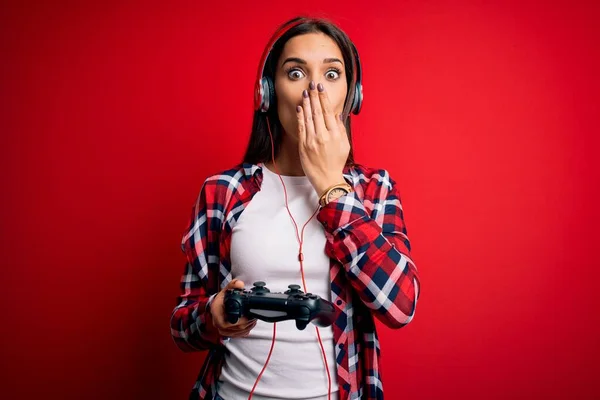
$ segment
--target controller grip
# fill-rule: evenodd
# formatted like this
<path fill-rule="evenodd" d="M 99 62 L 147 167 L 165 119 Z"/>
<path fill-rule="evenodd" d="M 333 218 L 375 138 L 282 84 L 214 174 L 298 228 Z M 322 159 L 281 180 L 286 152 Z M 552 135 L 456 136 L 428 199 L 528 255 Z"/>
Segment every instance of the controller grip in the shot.
<path fill-rule="evenodd" d="M 314 324 L 321 327 L 327 327 L 333 324 L 335 315 L 335 310 L 333 304 L 327 301 L 323 300 L 320 303 L 320 309 L 313 321 Z"/>
<path fill-rule="evenodd" d="M 306 307 L 301 307 L 297 312 L 296 318 L 295 318 L 297 330 L 298 329 L 303 331 L 310 322 L 310 310 Z"/>
<path fill-rule="evenodd" d="M 236 298 L 230 297 L 229 293 L 226 293 L 225 300 L 225 315 L 227 322 L 233 324 L 237 323 L 239 319 L 242 315 L 243 309 L 241 300 Z"/>

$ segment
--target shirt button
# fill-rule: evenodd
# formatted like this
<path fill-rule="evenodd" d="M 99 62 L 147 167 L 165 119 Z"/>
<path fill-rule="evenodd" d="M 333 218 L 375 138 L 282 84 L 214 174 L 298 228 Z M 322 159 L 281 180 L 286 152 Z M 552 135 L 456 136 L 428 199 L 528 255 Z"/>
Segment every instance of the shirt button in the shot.
<path fill-rule="evenodd" d="M 342 305 L 343 302 L 341 302 L 343 301 L 338 299 L 336 302 L 337 305 Z"/>

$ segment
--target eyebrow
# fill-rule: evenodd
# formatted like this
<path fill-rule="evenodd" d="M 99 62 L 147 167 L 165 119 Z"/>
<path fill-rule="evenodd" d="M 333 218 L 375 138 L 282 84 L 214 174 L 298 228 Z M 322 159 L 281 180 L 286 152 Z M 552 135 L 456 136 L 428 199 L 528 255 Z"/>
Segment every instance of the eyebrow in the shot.
<path fill-rule="evenodd" d="M 297 57 L 288 57 L 281 65 L 282 68 L 286 63 L 291 62 L 295 62 L 297 63 L 306 65 L 307 63 L 305 60 Z M 323 60 L 323 64 L 332 63 L 337 62 L 343 65 L 343 63 L 340 59 L 336 58 L 326 58 Z"/>

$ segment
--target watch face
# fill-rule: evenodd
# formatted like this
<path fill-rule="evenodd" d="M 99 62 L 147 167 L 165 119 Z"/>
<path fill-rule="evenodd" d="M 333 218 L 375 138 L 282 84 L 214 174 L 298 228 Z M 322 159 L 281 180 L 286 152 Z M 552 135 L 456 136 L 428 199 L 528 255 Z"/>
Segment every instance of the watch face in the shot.
<path fill-rule="evenodd" d="M 346 190 L 340 189 L 339 188 L 331 191 L 330 194 L 329 198 L 333 197 L 331 196 L 334 195 L 338 195 L 338 194 L 342 196 L 348 193 Z"/>

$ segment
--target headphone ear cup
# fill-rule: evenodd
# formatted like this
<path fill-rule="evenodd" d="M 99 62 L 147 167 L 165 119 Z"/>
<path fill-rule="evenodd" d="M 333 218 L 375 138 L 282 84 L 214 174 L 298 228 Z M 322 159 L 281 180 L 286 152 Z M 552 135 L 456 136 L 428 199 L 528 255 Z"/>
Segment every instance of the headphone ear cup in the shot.
<path fill-rule="evenodd" d="M 263 77 L 258 81 L 256 82 L 255 89 L 254 107 L 256 111 L 267 112 L 270 106 L 273 102 L 274 92 L 273 86 L 271 80 L 267 77 Z"/>
<path fill-rule="evenodd" d="M 264 112 L 268 111 L 270 106 L 274 104 L 275 102 L 275 91 L 273 82 L 271 78 L 267 76 L 266 76 L 262 78 L 263 82 L 264 90 L 264 94 L 265 98 L 264 103 L 265 103 L 263 108 Z"/>
<path fill-rule="evenodd" d="M 362 106 L 363 98 L 362 84 L 359 82 L 356 83 L 355 91 L 353 99 L 352 108 L 351 112 L 355 114 L 355 115 L 359 114 L 360 111 Z"/>

